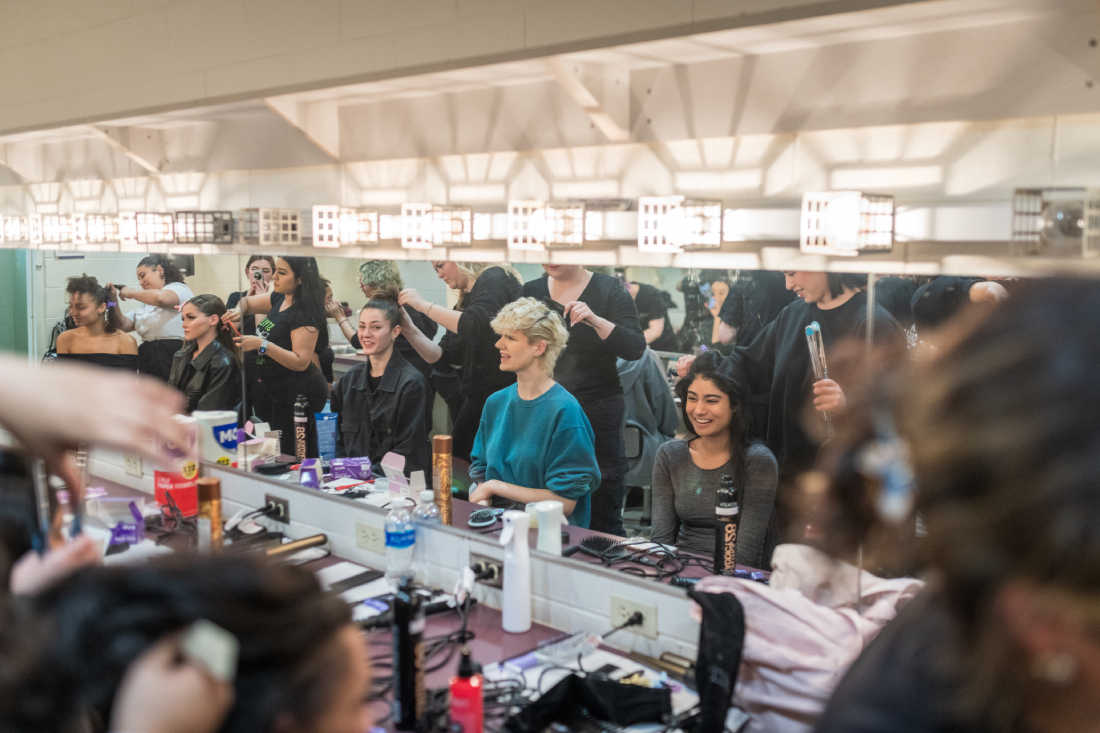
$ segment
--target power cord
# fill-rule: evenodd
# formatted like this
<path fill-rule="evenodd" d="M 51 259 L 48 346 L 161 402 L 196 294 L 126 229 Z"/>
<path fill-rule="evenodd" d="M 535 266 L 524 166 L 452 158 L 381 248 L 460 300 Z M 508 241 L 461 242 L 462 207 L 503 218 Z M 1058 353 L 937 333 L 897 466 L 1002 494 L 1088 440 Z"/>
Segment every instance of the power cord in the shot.
<path fill-rule="evenodd" d="M 644 620 L 644 616 L 640 611 L 636 611 L 622 624 L 613 628 L 601 636 L 601 640 L 605 640 L 613 634 L 621 630 L 626 628 L 643 624 Z"/>

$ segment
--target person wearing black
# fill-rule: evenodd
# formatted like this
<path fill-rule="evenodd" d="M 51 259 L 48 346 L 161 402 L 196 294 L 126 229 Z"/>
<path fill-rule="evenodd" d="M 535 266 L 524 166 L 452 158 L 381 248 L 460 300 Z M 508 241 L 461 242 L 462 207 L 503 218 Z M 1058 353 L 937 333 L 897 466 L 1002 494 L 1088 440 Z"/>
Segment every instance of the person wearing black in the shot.
<path fill-rule="evenodd" d="M 384 456 L 391 451 L 405 457 L 405 472 L 429 471 L 431 467 L 429 414 L 431 391 L 425 377 L 402 357 L 395 342 L 400 333 L 401 310 L 398 304 L 399 293 L 394 287 L 377 291 L 360 312 L 358 333 L 368 360 L 351 368 L 336 385 L 331 395 L 331 409 L 338 414 L 336 457 L 368 456 L 374 466 L 379 466 Z"/>
<path fill-rule="evenodd" d="M 181 313 L 185 345 L 174 357 L 169 384 L 184 393 L 187 399 L 186 413 L 190 414 L 196 410 L 235 410 L 242 399 L 240 383 L 241 376 L 240 359 L 230 326 L 221 321 L 226 309 L 221 299 L 214 295 L 202 294 L 190 299 L 181 307 Z"/>
<path fill-rule="evenodd" d="M 974 277 L 942 276 L 936 278 L 916 289 L 912 296 L 910 305 L 916 333 L 916 340 L 930 344 L 934 343 L 936 331 L 962 310 L 972 304 L 994 305 L 1009 298 L 1008 292 L 1002 284 Z"/>
<path fill-rule="evenodd" d="M 755 394 L 768 394 L 767 410 L 764 414 L 765 441 L 779 463 L 780 483 L 813 466 L 824 435 L 811 437 L 804 428 L 804 409 L 810 400 L 818 413 L 838 413 L 844 410 L 846 402 L 842 387 L 831 379 L 815 380 L 805 330 L 813 321 L 819 323 L 826 352 L 836 343 L 848 338 L 865 339 L 867 326 L 867 295 L 860 287 L 866 280 L 864 275 L 796 271 L 785 273 L 786 285 L 798 299 L 782 310 L 779 315 L 752 343 L 736 348 L 734 354 L 741 359 Z M 876 303 L 874 310 L 874 338 L 878 341 L 904 337 L 901 328 L 889 313 Z M 694 357 L 682 357 L 678 366 L 682 377 L 686 375 Z"/>
<path fill-rule="evenodd" d="M 269 255 L 251 255 L 247 261 L 244 272 L 249 286 L 247 290 L 231 293 L 225 303 L 227 310 L 236 309 L 242 298 L 267 293 L 275 268 L 275 258 Z M 271 408 L 271 400 L 260 382 L 259 370 L 256 364 L 255 352 L 243 353 L 244 379 L 248 387 L 249 408 L 250 414 L 265 422 L 270 420 Z M 242 336 L 256 336 L 256 326 L 264 319 L 262 314 L 245 318 L 235 326 Z"/>
<path fill-rule="evenodd" d="M 875 297 L 876 303 L 884 308 L 899 324 L 903 330 L 908 331 L 913 325 L 913 318 L 911 300 L 917 288 L 916 284 L 912 279 L 894 276 L 877 278 L 875 285 Z"/>
<path fill-rule="evenodd" d="M 720 283 L 728 288 L 728 271 L 707 269 L 695 274 L 693 270 L 677 284 L 677 289 L 683 294 L 685 315 L 680 334 L 680 347 L 684 352 L 689 352 L 701 345 L 711 346 L 713 339 L 714 316 L 710 309 L 710 300 L 714 298 L 715 283 Z M 710 296 L 704 295 L 704 289 L 709 292 Z"/>
<path fill-rule="evenodd" d="M 617 367 L 617 358 L 635 362 L 644 355 L 646 344 L 634 302 L 623 283 L 616 278 L 591 272 L 577 265 L 542 265 L 547 275 L 527 283 L 520 289 L 519 297 L 532 297 L 542 300 L 562 313 L 571 336 L 555 367 L 554 379 L 578 400 L 595 433 L 595 453 L 601 472 L 601 483 L 592 496 L 590 529 L 620 536 L 624 533 L 622 513 L 626 496 L 625 477 L 627 470 L 623 432 L 625 413 L 625 401 Z"/>
<path fill-rule="evenodd" d="M 414 289 L 403 289 L 400 295 L 400 305 L 413 308 L 447 330 L 439 344 L 433 343 L 417 326 L 404 308 L 401 325 L 403 334 L 427 362 L 449 364 L 452 358 L 449 353 L 455 336 L 462 338 L 465 353 L 460 392 L 463 402 L 452 428 L 453 455 L 469 462 L 485 402 L 495 392 L 516 382 L 515 373 L 500 371 L 500 353 L 495 345 L 498 338 L 490 324 L 501 308 L 515 299 L 520 288 L 519 278 L 510 268 L 484 263 L 463 263 L 441 261 L 432 263 L 440 278 L 460 293 L 457 310 L 453 310 L 428 301 Z"/>
<path fill-rule="evenodd" d="M 266 317 L 257 327 L 257 336 L 240 336 L 234 340 L 241 351 L 257 351 L 255 362 L 259 369 L 261 382 L 272 400 L 271 427 L 281 431 L 281 451 L 288 455 L 295 455 L 294 404 L 300 394 L 308 401 L 307 416 L 320 412 L 328 399 L 329 387 L 320 369 L 320 356 L 329 345 L 324 306 L 325 289 L 313 257 L 281 257 L 276 260 L 276 268 L 272 283 L 274 292 L 242 298 L 237 309 L 228 311 L 222 321 L 233 322 L 250 315 L 266 312 Z M 316 431 L 313 420 L 309 420 L 307 432 L 307 457 L 317 457 Z"/>
<path fill-rule="evenodd" d="M 774 320 L 785 307 L 795 300 L 793 293 L 788 290 L 783 272 L 762 271 L 742 271 L 734 283 L 719 312 L 720 323 L 719 338 L 723 344 L 735 343 L 739 346 L 747 346 Z"/>
<path fill-rule="evenodd" d="M 671 303 L 671 299 L 668 294 L 651 285 L 629 282 L 627 288 L 636 305 L 639 320 L 647 345 L 654 351 L 679 352 L 680 344 L 668 315 L 668 309 Z"/>

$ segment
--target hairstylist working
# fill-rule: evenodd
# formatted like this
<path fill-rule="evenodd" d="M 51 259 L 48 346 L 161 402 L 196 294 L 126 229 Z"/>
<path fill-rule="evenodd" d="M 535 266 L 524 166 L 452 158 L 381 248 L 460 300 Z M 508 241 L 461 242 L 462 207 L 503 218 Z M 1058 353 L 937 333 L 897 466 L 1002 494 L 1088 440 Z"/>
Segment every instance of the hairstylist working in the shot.
<path fill-rule="evenodd" d="M 227 309 L 236 309 L 242 298 L 268 293 L 275 266 L 275 258 L 268 255 L 251 255 L 247 261 L 244 273 L 249 286 L 247 290 L 231 293 L 225 304 Z M 248 386 L 248 392 L 250 413 L 265 421 L 270 420 L 271 401 L 260 382 L 259 372 L 255 362 L 255 353 L 249 352 L 243 356 L 245 382 Z M 241 335 L 250 336 L 256 335 L 256 327 L 264 319 L 262 314 L 241 319 L 235 326 Z"/>
<path fill-rule="evenodd" d="M 460 292 L 457 311 L 429 302 L 414 289 L 405 289 L 400 293 L 401 306 L 410 306 L 447 330 L 439 344 L 435 344 L 422 333 L 406 313 L 402 318 L 402 331 L 425 360 L 433 364 L 443 358 L 445 364 L 449 362 L 453 339 L 460 337 L 466 350 L 461 385 L 463 403 L 452 428 L 454 456 L 469 461 L 485 402 L 491 394 L 515 382 L 513 373 L 499 370 L 500 354 L 494 345 L 497 340 L 490 323 L 504 305 L 514 300 L 519 290 L 519 283 L 511 268 L 479 263 L 444 262 L 432 262 L 439 276 L 450 287 Z"/>
<path fill-rule="evenodd" d="M 592 498 L 591 529 L 623 536 L 622 512 L 625 500 L 626 457 L 623 433 L 625 402 L 617 367 L 617 357 L 632 362 L 643 356 L 646 345 L 633 299 L 617 278 L 591 272 L 577 265 L 542 265 L 548 276 L 527 283 L 520 290 L 520 297 L 533 297 L 544 302 L 550 298 L 562 312 L 570 334 L 568 342 L 558 361 L 555 374 L 560 385 L 578 400 L 594 432 L 596 457 L 600 468 L 602 479 Z"/>
<path fill-rule="evenodd" d="M 113 300 L 120 302 L 131 299 L 142 304 L 128 316 L 120 313 L 119 326 L 125 332 L 136 331 L 142 340 L 138 352 L 140 372 L 168 381 L 174 355 L 183 345 L 183 331 L 178 306 L 193 296 L 192 291 L 185 285 L 183 273 L 166 255 L 148 255 L 139 262 L 135 271 L 141 288 L 107 286 Z"/>
<path fill-rule="evenodd" d="M 281 449 L 284 454 L 295 455 L 294 404 L 299 395 L 306 396 L 309 414 L 320 412 L 328 398 L 328 385 L 321 371 L 319 357 L 329 345 L 324 307 L 325 288 L 313 257 L 285 257 L 276 259 L 276 268 L 272 283 L 275 292 L 242 298 L 238 309 L 228 311 L 222 318 L 227 323 L 258 313 L 265 313 L 266 317 L 257 328 L 257 336 L 240 336 L 234 340 L 243 352 L 255 351 L 262 384 L 272 401 L 271 426 L 281 432 Z M 307 456 L 317 456 L 315 428 L 311 419 L 307 431 Z"/>
<path fill-rule="evenodd" d="M 391 288 L 375 292 L 358 316 L 358 334 L 368 361 L 354 366 L 339 380 L 331 395 L 332 410 L 338 414 L 336 457 L 368 456 L 374 466 L 380 465 L 383 457 L 391 451 L 405 457 L 405 472 L 431 470 L 429 441 L 429 399 L 432 393 L 424 376 L 404 359 L 396 347 L 396 340 L 400 335 L 401 308 L 398 304 L 398 290 Z"/>
<path fill-rule="evenodd" d="M 489 503 L 494 496 L 524 504 L 549 499 L 560 501 L 571 525 L 589 527 L 591 494 L 601 479 L 596 459 L 593 431 L 577 400 L 553 379 L 554 366 L 570 336 L 562 321 L 548 306 L 532 298 L 523 298 L 505 306 L 491 323 L 499 337 L 500 370 L 516 374 L 517 384 L 493 394 L 486 403 L 475 442 L 470 476 L 481 484 L 470 494 L 470 501 Z"/>
<path fill-rule="evenodd" d="M 230 326 L 221 321 L 227 310 L 219 297 L 205 293 L 189 300 L 180 308 L 186 344 L 175 356 L 169 381 L 171 385 L 187 396 L 187 414 L 197 410 L 234 410 L 241 400 L 240 377 L 240 358 Z"/>

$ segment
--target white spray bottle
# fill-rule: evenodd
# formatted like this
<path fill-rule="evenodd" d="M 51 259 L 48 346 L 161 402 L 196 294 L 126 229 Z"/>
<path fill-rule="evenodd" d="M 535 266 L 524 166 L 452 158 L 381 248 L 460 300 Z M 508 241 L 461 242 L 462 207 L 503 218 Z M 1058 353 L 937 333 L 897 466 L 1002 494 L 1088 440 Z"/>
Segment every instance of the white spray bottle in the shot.
<path fill-rule="evenodd" d="M 514 633 L 525 633 L 531 629 L 531 577 L 530 558 L 528 542 L 529 516 L 525 511 L 509 510 L 502 515 L 503 527 L 500 537 L 500 544 L 504 546 L 504 572 L 502 602 L 502 627 L 505 632 Z"/>
<path fill-rule="evenodd" d="M 562 551 L 561 540 L 561 528 L 563 521 L 563 503 L 556 500 L 545 500 L 536 503 L 534 507 L 537 516 L 538 528 L 537 549 L 542 552 L 560 556 Z"/>

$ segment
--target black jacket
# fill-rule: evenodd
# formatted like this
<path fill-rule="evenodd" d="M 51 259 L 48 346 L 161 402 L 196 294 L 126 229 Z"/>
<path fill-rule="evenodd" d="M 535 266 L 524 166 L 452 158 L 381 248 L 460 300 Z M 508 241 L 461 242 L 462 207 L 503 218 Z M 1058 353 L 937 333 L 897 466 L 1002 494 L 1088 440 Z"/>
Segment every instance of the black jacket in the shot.
<path fill-rule="evenodd" d="M 331 410 L 338 413 L 336 457 L 369 456 L 373 466 L 379 466 L 385 454 L 392 451 L 404 456 L 406 474 L 417 470 L 430 471 L 429 425 L 428 420 L 431 392 L 426 379 L 394 349 L 376 391 L 372 394 L 369 387 L 370 361 L 355 365 L 335 384 L 330 399 Z"/>
<path fill-rule="evenodd" d="M 231 354 L 219 341 L 214 340 L 196 358 L 192 359 L 196 346 L 193 342 L 185 342 L 184 348 L 175 353 L 169 380 L 170 385 L 186 394 L 187 399 L 186 413 L 190 414 L 196 410 L 236 410 L 242 399 L 240 367 L 233 359 Z"/>

